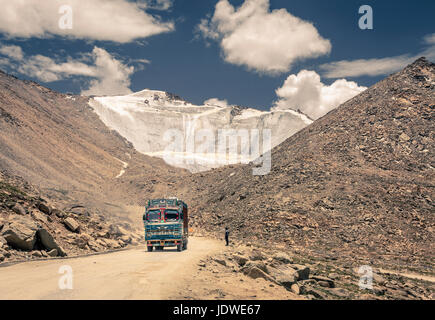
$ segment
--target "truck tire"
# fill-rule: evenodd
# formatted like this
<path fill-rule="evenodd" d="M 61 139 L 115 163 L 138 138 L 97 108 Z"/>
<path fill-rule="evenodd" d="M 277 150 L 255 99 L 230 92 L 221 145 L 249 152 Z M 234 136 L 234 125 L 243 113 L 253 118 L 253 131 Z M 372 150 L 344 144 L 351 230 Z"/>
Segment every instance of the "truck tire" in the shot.
<path fill-rule="evenodd" d="M 148 252 L 152 252 L 153 251 L 153 247 L 152 246 L 148 246 L 147 248 Z"/>
<path fill-rule="evenodd" d="M 183 244 L 183 250 L 187 250 L 187 242 L 186 242 L 184 243 Z"/>
<path fill-rule="evenodd" d="M 180 244 L 178 245 L 177 246 L 177 251 L 180 252 L 182 251 L 182 245 Z"/>

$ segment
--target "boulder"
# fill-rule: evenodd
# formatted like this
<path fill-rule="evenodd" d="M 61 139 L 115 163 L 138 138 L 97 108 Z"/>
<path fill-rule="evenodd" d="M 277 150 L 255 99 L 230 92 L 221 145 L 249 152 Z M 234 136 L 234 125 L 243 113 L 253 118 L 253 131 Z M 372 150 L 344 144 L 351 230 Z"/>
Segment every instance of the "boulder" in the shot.
<path fill-rule="evenodd" d="M 96 237 L 101 238 L 106 238 L 108 235 L 108 231 L 101 231 L 96 233 Z"/>
<path fill-rule="evenodd" d="M 80 236 L 80 239 L 81 237 L 84 241 L 88 242 L 94 239 L 93 238 L 93 237 L 86 233 L 82 233 Z"/>
<path fill-rule="evenodd" d="M 47 223 L 48 221 L 47 222 L 47 217 L 39 211 L 35 210 L 34 209 L 31 213 L 31 215 L 34 219 L 39 221 L 42 222 Z"/>
<path fill-rule="evenodd" d="M 121 237 L 127 235 L 129 235 L 129 232 L 124 228 L 118 225 L 114 224 L 110 225 L 108 233 L 113 236 L 117 237 Z"/>
<path fill-rule="evenodd" d="M 132 237 L 131 237 L 127 235 L 123 236 L 119 239 L 126 244 L 131 244 L 132 242 Z"/>
<path fill-rule="evenodd" d="M 377 295 L 378 296 L 383 296 L 388 290 L 391 294 L 395 295 L 394 294 L 398 293 L 403 296 L 401 297 L 406 297 L 407 295 L 406 291 L 405 290 L 397 289 L 388 289 L 384 287 L 374 286 L 373 287 L 373 293 Z"/>
<path fill-rule="evenodd" d="M 27 216 L 16 216 L 13 221 L 9 222 L 3 227 L 2 231 L 2 235 L 9 245 L 14 248 L 28 251 L 32 250 L 37 240 L 36 235 L 38 229 L 38 225 L 31 218 Z"/>
<path fill-rule="evenodd" d="M 64 250 L 58 245 L 54 238 L 46 229 L 42 228 L 38 230 L 38 236 L 41 243 L 47 250 L 51 250 L 56 249 L 57 254 L 61 256 L 66 256 L 66 254 Z"/>
<path fill-rule="evenodd" d="M 121 248 L 121 246 L 118 241 L 110 239 L 99 239 L 105 243 L 105 246 L 111 248 L 116 249 Z"/>
<path fill-rule="evenodd" d="M 260 260 L 264 260 L 266 259 L 266 255 L 265 257 L 264 253 L 257 249 L 253 249 L 251 254 L 250 256 L 250 260 L 256 261 Z"/>
<path fill-rule="evenodd" d="M 53 212 L 52 211 L 51 207 L 46 204 L 42 202 L 39 202 L 37 208 L 38 206 L 39 211 L 40 211 L 48 215 L 49 215 Z"/>
<path fill-rule="evenodd" d="M 261 270 L 266 273 L 269 273 L 269 271 L 265 263 L 261 261 L 250 261 L 245 264 L 245 267 L 255 267 Z"/>
<path fill-rule="evenodd" d="M 297 282 L 298 278 L 298 274 L 296 270 L 285 265 L 278 268 L 270 268 L 270 273 L 272 277 L 276 280 L 276 282 L 285 287 L 286 289 L 291 290 L 291 286 Z"/>
<path fill-rule="evenodd" d="M 372 277 L 373 275 L 373 280 L 376 284 L 380 285 L 384 285 L 386 282 L 385 280 L 380 274 L 373 272 Z"/>
<path fill-rule="evenodd" d="M 87 234 L 83 234 L 78 237 L 74 239 L 73 244 L 77 246 L 82 249 L 86 249 L 89 243 L 90 242 L 94 239 Z"/>
<path fill-rule="evenodd" d="M 277 252 L 279 253 L 274 254 L 272 258 L 274 258 L 272 259 L 281 263 L 288 264 L 292 262 L 291 259 L 286 253 L 282 252 Z"/>
<path fill-rule="evenodd" d="M 75 238 L 73 242 L 72 240 L 72 244 L 80 248 L 81 249 L 85 249 L 88 244 L 83 238 L 77 237 L 79 238 Z"/>
<path fill-rule="evenodd" d="M 52 212 L 52 214 L 60 218 L 64 218 L 65 216 L 64 212 L 58 209 L 53 209 Z"/>
<path fill-rule="evenodd" d="M 262 278 L 266 280 L 273 281 L 273 279 L 263 271 L 260 269 L 254 266 L 246 266 L 241 269 L 242 273 L 254 279 L 261 278 Z"/>
<path fill-rule="evenodd" d="M 101 251 L 102 249 L 101 245 L 100 245 L 95 241 L 92 240 L 88 242 L 88 245 L 90 249 L 96 252 Z"/>
<path fill-rule="evenodd" d="M 326 300 L 327 298 L 327 297 L 324 293 L 319 290 L 311 288 L 308 288 L 305 293 L 307 295 L 311 295 L 315 297 L 317 299 L 322 300 Z"/>
<path fill-rule="evenodd" d="M 240 255 L 235 254 L 231 257 L 233 257 L 234 261 L 236 261 L 237 264 L 242 267 L 243 266 L 248 262 L 248 258 L 245 257 Z"/>
<path fill-rule="evenodd" d="M 223 259 L 217 258 L 212 259 L 219 264 L 224 265 L 222 266 L 226 266 L 227 265 L 225 260 Z"/>
<path fill-rule="evenodd" d="M 16 214 L 25 215 L 26 213 L 26 211 L 22 205 L 18 203 L 14 203 L 16 204 L 12 207 L 12 209 Z"/>
<path fill-rule="evenodd" d="M 0 262 L 3 262 L 5 260 L 5 256 L 1 253 L 0 254 Z"/>
<path fill-rule="evenodd" d="M 108 244 L 103 240 L 107 240 L 104 238 L 98 238 L 100 239 L 96 239 L 95 241 L 99 246 L 104 247 L 104 248 L 108 246 Z"/>
<path fill-rule="evenodd" d="M 330 286 L 328 282 L 324 281 L 318 281 L 317 283 L 322 287 L 329 288 Z"/>
<path fill-rule="evenodd" d="M 292 292 L 298 295 L 300 294 L 300 289 L 298 284 L 294 283 L 295 284 L 292 284 L 290 288 Z"/>
<path fill-rule="evenodd" d="M 89 215 L 87 209 L 83 206 L 79 205 L 71 207 L 68 211 L 75 215 L 82 215 L 86 216 Z"/>
<path fill-rule="evenodd" d="M 32 251 L 32 256 L 37 258 L 41 258 L 42 257 L 42 253 L 39 251 L 34 251 L 33 253 Z"/>
<path fill-rule="evenodd" d="M 298 275 L 298 281 L 302 280 L 306 280 L 309 279 L 310 272 L 310 268 L 305 266 L 296 264 L 292 264 L 291 267 L 297 271 Z"/>
<path fill-rule="evenodd" d="M 312 276 L 311 278 L 317 281 L 320 286 L 330 288 L 334 288 L 335 286 L 335 284 L 333 280 L 326 277 L 320 276 Z"/>
<path fill-rule="evenodd" d="M 350 296 L 349 292 L 346 290 L 342 288 L 333 288 L 329 289 L 329 292 L 334 295 L 341 298 L 346 298 Z"/>
<path fill-rule="evenodd" d="M 337 273 L 332 273 L 328 274 L 328 277 L 331 279 L 336 280 L 341 278 L 341 276 Z"/>
<path fill-rule="evenodd" d="M 73 232 L 77 232 L 77 234 L 80 230 L 80 226 L 78 222 L 74 219 L 70 217 L 69 217 L 64 220 L 64 224 L 65 224 L 67 228 Z"/>
<path fill-rule="evenodd" d="M 58 251 L 57 249 L 53 249 L 47 252 L 48 256 L 53 257 L 59 256 L 58 255 Z"/>

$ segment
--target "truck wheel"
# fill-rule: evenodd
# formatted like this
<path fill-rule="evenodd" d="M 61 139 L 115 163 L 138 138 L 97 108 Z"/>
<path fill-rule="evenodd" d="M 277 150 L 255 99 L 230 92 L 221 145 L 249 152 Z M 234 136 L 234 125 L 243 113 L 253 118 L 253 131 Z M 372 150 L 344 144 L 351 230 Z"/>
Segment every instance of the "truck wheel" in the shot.
<path fill-rule="evenodd" d="M 187 250 L 187 243 L 186 241 L 183 245 L 183 250 Z"/>
<path fill-rule="evenodd" d="M 182 251 L 182 245 L 180 244 L 178 245 L 177 246 L 177 251 L 180 252 Z"/>
<path fill-rule="evenodd" d="M 148 246 L 147 248 L 148 252 L 152 252 L 153 251 L 153 247 L 152 246 Z"/>

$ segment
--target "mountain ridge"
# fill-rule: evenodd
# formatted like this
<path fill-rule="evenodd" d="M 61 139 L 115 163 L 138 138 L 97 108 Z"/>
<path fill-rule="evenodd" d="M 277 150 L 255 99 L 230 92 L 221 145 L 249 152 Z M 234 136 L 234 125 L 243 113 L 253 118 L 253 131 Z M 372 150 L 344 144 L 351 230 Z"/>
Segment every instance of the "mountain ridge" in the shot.
<path fill-rule="evenodd" d="M 266 176 L 252 176 L 253 165 L 231 166 L 193 176 L 193 181 L 188 183 L 196 189 L 197 195 L 191 196 L 185 191 L 186 196 L 194 206 L 194 223 L 216 236 L 224 226 L 230 226 L 234 237 L 252 242 L 284 243 L 293 250 L 347 260 L 350 264 L 365 263 L 401 264 L 428 271 L 433 267 L 430 259 L 434 254 L 431 246 L 435 224 L 433 215 L 434 203 L 434 153 L 435 65 L 424 59 L 420 59 L 401 71 L 386 78 L 290 137 L 272 150 L 272 171 Z"/>

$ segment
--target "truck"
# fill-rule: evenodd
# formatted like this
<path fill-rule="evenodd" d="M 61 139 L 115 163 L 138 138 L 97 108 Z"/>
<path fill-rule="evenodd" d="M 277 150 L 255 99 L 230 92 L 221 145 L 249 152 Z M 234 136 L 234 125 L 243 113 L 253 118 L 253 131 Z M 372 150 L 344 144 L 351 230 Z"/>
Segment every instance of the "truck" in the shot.
<path fill-rule="evenodd" d="M 145 210 L 143 218 L 145 233 L 145 239 L 148 251 L 152 252 L 154 248 L 157 250 L 162 250 L 166 247 L 176 247 L 179 252 L 187 249 L 189 233 L 188 226 L 188 207 L 186 203 L 177 198 L 168 198 L 166 199 L 153 199 L 148 201 Z"/>

